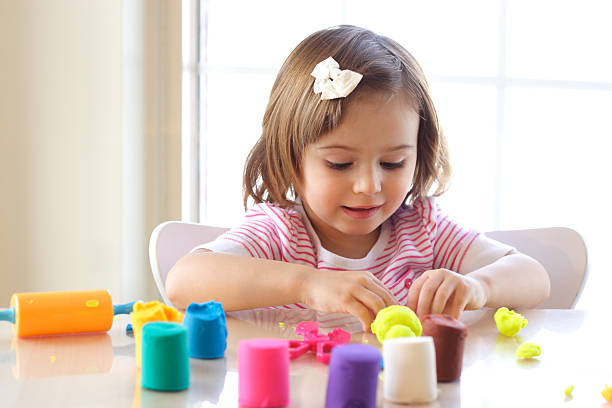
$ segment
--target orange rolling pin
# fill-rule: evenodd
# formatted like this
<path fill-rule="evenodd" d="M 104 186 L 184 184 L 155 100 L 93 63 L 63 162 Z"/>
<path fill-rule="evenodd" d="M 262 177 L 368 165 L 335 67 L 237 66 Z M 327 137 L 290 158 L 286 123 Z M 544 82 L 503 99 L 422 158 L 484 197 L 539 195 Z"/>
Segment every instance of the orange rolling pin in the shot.
<path fill-rule="evenodd" d="M 134 302 L 121 305 L 113 305 L 110 293 L 106 290 L 88 290 L 85 291 L 43 292 L 21 293 L 13 294 L 11 298 L 10 309 L 0 310 L 0 321 L 5 320 L 14 324 L 14 333 L 19 337 L 98 332 L 105 332 L 111 328 L 114 315 L 131 313 Z"/>

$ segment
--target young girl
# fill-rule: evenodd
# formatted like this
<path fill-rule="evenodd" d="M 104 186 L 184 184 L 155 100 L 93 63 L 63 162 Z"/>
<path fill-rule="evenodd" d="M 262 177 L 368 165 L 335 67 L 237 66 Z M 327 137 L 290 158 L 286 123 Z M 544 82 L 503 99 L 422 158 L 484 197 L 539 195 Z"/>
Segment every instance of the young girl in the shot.
<path fill-rule="evenodd" d="M 275 81 L 263 121 L 263 132 L 247 159 L 244 176 L 244 202 L 252 198 L 255 202 L 242 224 L 181 259 L 171 270 L 166 281 L 167 294 L 174 304 L 185 308 L 190 302 L 220 301 L 226 311 L 267 307 L 310 308 L 324 312 L 350 313 L 359 319 L 367 331 L 378 310 L 397 303 L 411 307 L 417 314 L 444 313 L 458 317 L 464 309 L 506 306 L 515 308 L 536 306 L 549 295 L 549 277 L 543 267 L 533 259 L 448 219 L 428 193 L 435 184 L 434 197 L 444 192 L 450 172 L 446 142 L 440 128 L 424 74 L 412 55 L 395 41 L 355 26 L 339 26 L 317 32 L 302 41 L 286 60 Z"/>

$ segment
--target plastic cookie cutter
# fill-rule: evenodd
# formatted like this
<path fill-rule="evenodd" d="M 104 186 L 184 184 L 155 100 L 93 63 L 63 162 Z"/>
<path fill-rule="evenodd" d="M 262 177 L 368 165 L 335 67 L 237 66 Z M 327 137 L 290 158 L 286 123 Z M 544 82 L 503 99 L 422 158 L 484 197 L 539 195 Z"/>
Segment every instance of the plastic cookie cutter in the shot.
<path fill-rule="evenodd" d="M 329 364 L 332 349 L 336 346 L 348 343 L 351 337 L 350 333 L 344 330 L 337 328 L 327 334 L 320 334 L 318 331 L 318 322 L 312 321 L 300 322 L 296 327 L 296 334 L 303 336 L 304 340 L 289 340 L 289 354 L 291 361 L 309 351 L 315 352 L 318 361 L 325 364 Z"/>

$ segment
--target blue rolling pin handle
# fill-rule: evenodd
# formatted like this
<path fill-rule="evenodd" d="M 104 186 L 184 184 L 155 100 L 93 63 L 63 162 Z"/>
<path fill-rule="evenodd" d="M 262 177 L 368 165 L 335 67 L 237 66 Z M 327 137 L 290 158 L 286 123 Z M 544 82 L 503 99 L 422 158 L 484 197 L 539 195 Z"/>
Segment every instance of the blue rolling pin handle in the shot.
<path fill-rule="evenodd" d="M 131 302 L 123 304 L 113 305 L 113 309 L 114 315 L 121 314 L 128 314 L 132 312 L 134 303 L 137 303 L 134 301 Z"/>
<path fill-rule="evenodd" d="M 8 321 L 14 324 L 15 322 L 15 317 L 14 308 L 12 307 L 4 310 L 0 310 L 0 321 Z"/>

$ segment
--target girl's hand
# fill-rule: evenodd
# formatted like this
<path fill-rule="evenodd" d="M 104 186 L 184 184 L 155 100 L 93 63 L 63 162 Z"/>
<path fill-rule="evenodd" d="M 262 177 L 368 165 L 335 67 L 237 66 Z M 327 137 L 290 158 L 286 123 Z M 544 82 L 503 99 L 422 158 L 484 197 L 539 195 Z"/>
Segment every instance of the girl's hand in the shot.
<path fill-rule="evenodd" d="M 313 309 L 324 312 L 349 313 L 355 316 L 361 321 L 364 331 L 369 331 L 370 325 L 378 312 L 385 307 L 399 303 L 390 291 L 375 277 L 368 271 L 336 271 L 314 270 L 305 274 L 301 291 L 302 302 Z"/>
<path fill-rule="evenodd" d="M 471 310 L 483 308 L 486 303 L 486 289 L 484 283 L 478 279 L 450 271 L 446 269 L 436 269 L 425 272 L 414 281 L 408 292 L 407 305 L 421 317 L 430 314 L 448 314 L 457 319 L 465 309 Z"/>

